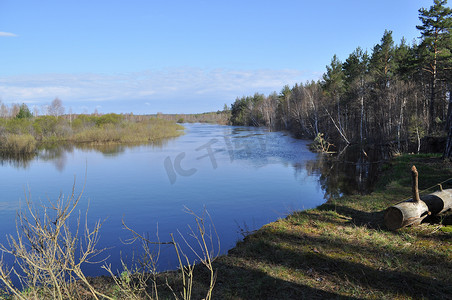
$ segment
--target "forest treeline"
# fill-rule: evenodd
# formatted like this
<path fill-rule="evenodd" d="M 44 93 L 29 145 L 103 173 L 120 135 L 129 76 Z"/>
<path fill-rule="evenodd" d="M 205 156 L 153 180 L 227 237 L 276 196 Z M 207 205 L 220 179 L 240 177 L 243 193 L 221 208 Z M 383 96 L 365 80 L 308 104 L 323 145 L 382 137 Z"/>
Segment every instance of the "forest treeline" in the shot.
<path fill-rule="evenodd" d="M 227 107 L 222 111 L 213 112 L 209 112 L 194 114 L 168 114 L 158 113 L 155 115 L 151 115 L 163 120 L 173 121 L 179 123 L 212 123 L 216 124 L 225 125 L 229 124 L 230 115 L 229 111 Z"/>
<path fill-rule="evenodd" d="M 231 121 L 232 125 L 266 126 L 275 130 L 288 130 L 299 136 L 318 139 L 336 144 L 344 144 L 359 143 L 363 144 L 386 143 L 390 144 L 399 151 L 405 151 L 414 147 L 418 152 L 424 136 L 445 136 L 452 126 L 451 84 L 452 64 L 451 45 L 452 13 L 445 0 L 435 0 L 432 6 L 428 9 L 421 8 L 418 15 L 422 25 L 417 26 L 421 37 L 419 41 L 409 44 L 404 38 L 397 44 L 393 41 L 392 31 L 386 29 L 381 40 L 370 52 L 358 47 L 343 62 L 335 55 L 327 66 L 321 80 L 297 84 L 291 87 L 287 85 L 278 93 L 267 95 L 257 93 L 252 96 L 238 97 L 231 106 Z M 446 153 L 449 158 L 452 153 L 452 143 L 449 137 Z"/>

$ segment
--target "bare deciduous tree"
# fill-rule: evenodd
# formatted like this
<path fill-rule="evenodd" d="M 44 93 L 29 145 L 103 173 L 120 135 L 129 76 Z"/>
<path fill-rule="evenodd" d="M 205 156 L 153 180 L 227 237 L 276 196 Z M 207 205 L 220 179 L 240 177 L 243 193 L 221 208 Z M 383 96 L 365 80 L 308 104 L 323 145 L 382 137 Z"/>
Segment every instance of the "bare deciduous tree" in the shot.
<path fill-rule="evenodd" d="M 17 104 L 13 104 L 10 109 L 10 117 L 14 118 L 19 112 L 20 110 L 20 106 Z"/>
<path fill-rule="evenodd" d="M 33 113 L 36 118 L 39 114 L 39 107 L 35 105 L 33 107 Z"/>
<path fill-rule="evenodd" d="M 8 107 L 3 103 L 1 103 L 0 110 L 0 117 L 3 118 L 7 118 L 8 116 Z"/>
<path fill-rule="evenodd" d="M 64 107 L 62 103 L 62 100 L 57 97 L 53 100 L 48 108 L 47 107 L 48 114 L 56 117 L 60 116 L 64 114 Z"/>

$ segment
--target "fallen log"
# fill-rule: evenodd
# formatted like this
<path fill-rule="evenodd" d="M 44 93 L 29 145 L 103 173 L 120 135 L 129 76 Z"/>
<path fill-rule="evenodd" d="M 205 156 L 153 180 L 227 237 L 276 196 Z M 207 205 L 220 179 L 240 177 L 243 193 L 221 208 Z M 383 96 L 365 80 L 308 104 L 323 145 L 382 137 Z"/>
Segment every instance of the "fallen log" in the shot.
<path fill-rule="evenodd" d="M 452 189 L 441 190 L 421 197 L 419 196 L 418 183 L 418 173 L 416 168 L 414 165 L 411 170 L 412 178 L 412 199 L 407 200 L 390 207 L 386 211 L 384 217 L 384 223 L 388 229 L 395 230 L 406 226 L 419 224 L 429 215 L 433 215 L 435 216 L 452 212 Z"/>
<path fill-rule="evenodd" d="M 440 215 L 452 212 L 452 189 L 448 189 L 444 190 L 438 191 L 428 195 L 422 196 L 421 199 L 423 201 L 427 204 L 429 212 L 433 215 Z"/>
<path fill-rule="evenodd" d="M 395 230 L 407 226 L 412 225 L 416 225 L 421 223 L 423 219 L 429 215 L 429 210 L 427 204 L 419 198 L 418 181 L 418 174 L 417 170 L 414 165 L 411 170 L 412 178 L 412 199 L 406 200 L 388 208 L 385 213 L 384 218 L 384 223 L 387 228 L 391 230 Z"/>

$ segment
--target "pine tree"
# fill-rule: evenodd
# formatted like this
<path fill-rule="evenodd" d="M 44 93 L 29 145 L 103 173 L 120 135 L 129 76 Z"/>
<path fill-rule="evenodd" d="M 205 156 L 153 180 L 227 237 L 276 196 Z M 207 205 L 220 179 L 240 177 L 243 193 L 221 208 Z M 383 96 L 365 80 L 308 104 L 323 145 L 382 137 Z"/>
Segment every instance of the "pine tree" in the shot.
<path fill-rule="evenodd" d="M 333 124 L 336 128 L 341 136 L 348 145 L 350 143 L 347 137 L 344 129 L 342 125 L 341 110 L 341 98 L 345 90 L 345 75 L 344 75 L 342 62 L 334 55 L 331 62 L 329 66 L 326 66 L 327 72 L 323 75 L 323 79 L 322 86 L 324 92 L 329 99 L 333 100 L 331 104 L 336 103 L 337 107 L 336 111 L 337 115 L 337 121 L 335 121 L 333 117 L 325 106 L 325 109 Z"/>
<path fill-rule="evenodd" d="M 448 69 L 447 63 L 450 62 L 451 54 L 452 10 L 446 6 L 448 0 L 434 0 L 434 4 L 429 9 L 421 8 L 419 11 L 419 18 L 423 25 L 416 26 L 421 33 L 422 37 L 422 42 L 420 46 L 423 48 L 425 54 L 422 59 L 423 59 L 424 70 L 430 74 L 430 92 L 429 115 L 429 131 L 432 132 L 434 128 L 435 120 L 437 116 L 435 111 L 437 92 L 437 88 L 438 80 L 445 78 L 444 71 Z"/>
<path fill-rule="evenodd" d="M 395 46 L 394 53 L 394 58 L 395 76 L 400 79 L 406 82 L 414 79 L 416 71 L 418 68 L 418 62 L 416 52 L 418 45 L 414 44 L 410 47 L 403 37 L 399 45 Z"/>
<path fill-rule="evenodd" d="M 392 36 L 392 31 L 385 30 L 384 34 L 381 40 L 381 43 L 376 45 L 373 49 L 372 56 L 370 60 L 370 67 L 374 76 L 375 80 L 379 83 L 384 87 L 388 86 L 389 82 L 392 78 L 394 74 L 395 70 L 395 66 L 394 53 L 395 52 L 394 43 Z"/>
<path fill-rule="evenodd" d="M 367 79 L 366 78 L 368 72 L 369 62 L 368 54 L 359 47 L 354 52 L 350 54 L 346 61 L 344 62 L 343 67 L 345 77 L 345 81 L 348 98 L 352 107 L 359 107 L 359 124 L 359 130 L 360 142 L 362 143 L 365 137 L 364 131 L 365 125 L 365 106 L 364 99 L 366 92 Z"/>
<path fill-rule="evenodd" d="M 33 116 L 29 109 L 27 105 L 23 103 L 20 107 L 18 114 L 16 116 L 17 119 L 32 118 Z"/>

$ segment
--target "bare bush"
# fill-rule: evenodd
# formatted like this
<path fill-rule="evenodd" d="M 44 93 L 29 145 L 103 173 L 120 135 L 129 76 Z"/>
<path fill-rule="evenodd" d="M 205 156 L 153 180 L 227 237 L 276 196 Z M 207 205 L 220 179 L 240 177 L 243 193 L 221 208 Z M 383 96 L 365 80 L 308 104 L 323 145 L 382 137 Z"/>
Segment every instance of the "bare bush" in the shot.
<path fill-rule="evenodd" d="M 161 242 L 157 234 L 156 241 L 151 241 L 148 236 L 141 235 L 123 223 L 124 228 L 131 232 L 132 236 L 126 243 L 141 242 L 143 251 L 134 266 L 130 267 L 122 261 L 122 273 L 114 273 L 108 264 L 102 266 L 111 276 L 113 283 L 104 289 L 108 295 L 101 292 L 83 272 L 82 267 L 87 264 L 100 263 L 106 261 L 98 256 L 106 249 L 97 249 L 102 221 L 97 221 L 91 230 L 88 225 L 88 208 L 85 213 L 84 222 L 81 222 L 82 216 L 79 212 L 75 222 L 70 222 L 70 218 L 75 212 L 83 193 L 75 194 L 75 180 L 70 197 L 59 196 L 55 201 L 50 200 L 35 207 L 30 196 L 26 197 L 26 209 L 18 212 L 16 220 L 16 235 L 7 235 L 7 244 L 0 244 L 0 249 L 3 253 L 0 260 L 0 297 L 5 296 L 11 299 L 153 299 L 159 299 L 159 288 L 163 287 L 176 299 L 191 300 L 193 289 L 195 263 L 199 262 L 207 268 L 210 280 L 207 284 L 206 299 L 211 299 L 216 276 L 212 263 L 218 255 L 219 247 L 219 239 L 210 217 L 205 209 L 201 217 L 190 210 L 186 211 L 195 218 L 196 228 L 189 227 L 189 237 L 185 237 L 179 232 L 180 237 L 198 260 L 190 260 L 172 234 L 170 242 Z M 165 244 L 173 246 L 178 260 L 179 273 L 172 272 L 181 284 L 173 289 L 165 275 L 158 273 L 157 266 L 160 255 L 160 247 Z M 14 258 L 14 266 L 7 266 L 3 258 L 3 254 L 10 255 Z M 218 242 L 218 248 L 214 247 L 215 237 Z"/>
<path fill-rule="evenodd" d="M 75 228 L 71 231 L 68 220 L 75 210 L 83 194 L 75 195 L 75 181 L 71 195 L 66 198 L 62 195 L 55 201 L 49 200 L 47 204 L 41 203 L 40 209 L 34 207 L 30 196 L 26 197 L 26 211 L 19 210 L 16 221 L 16 236 L 11 235 L 7 236 L 7 245 L 0 245 L 0 249 L 5 253 L 12 255 L 15 259 L 15 264 L 11 267 L 6 266 L 2 257 L 0 264 L 0 280 L 4 285 L 6 294 L 12 294 L 19 299 L 40 299 L 44 298 L 61 299 L 77 299 L 88 295 L 95 299 L 102 297 L 107 299 L 111 298 L 95 290 L 81 269 L 83 265 L 91 263 L 98 263 L 97 256 L 104 251 L 96 249 L 99 238 L 99 231 L 102 225 L 100 221 L 95 224 L 93 229 L 88 229 L 86 210 L 85 221 L 81 226 L 81 214 L 79 214 Z M 12 284 L 14 280 L 20 284 Z"/>
<path fill-rule="evenodd" d="M 127 299 L 159 299 L 158 280 L 165 276 L 165 274 L 158 274 L 157 267 L 161 245 L 173 245 L 178 262 L 179 272 L 177 278 L 180 280 L 178 286 L 172 286 L 166 277 L 166 285 L 175 299 L 182 299 L 187 300 L 192 299 L 195 266 L 199 263 L 207 268 L 209 275 L 209 280 L 204 299 L 209 300 L 212 298 L 212 293 L 215 283 L 217 274 L 214 269 L 213 263 L 220 251 L 220 243 L 219 238 L 210 216 L 205 208 L 201 216 L 195 214 L 192 210 L 186 209 L 186 212 L 193 216 L 197 225 L 193 229 L 189 224 L 189 237 L 185 237 L 179 230 L 178 233 L 184 243 L 197 259 L 190 260 L 189 255 L 184 252 L 180 243 L 176 242 L 173 233 L 169 242 L 161 242 L 157 232 L 156 241 L 151 241 L 149 237 L 138 233 L 129 227 L 123 222 L 123 227 L 133 235 L 126 243 L 133 243 L 137 241 L 141 242 L 142 246 L 143 252 L 135 266 L 131 269 L 127 268 L 126 264 L 122 262 L 123 270 L 117 277 L 109 265 L 104 267 L 114 279 L 120 295 L 127 297 Z M 214 240 L 219 244 L 216 248 L 214 245 Z"/>

